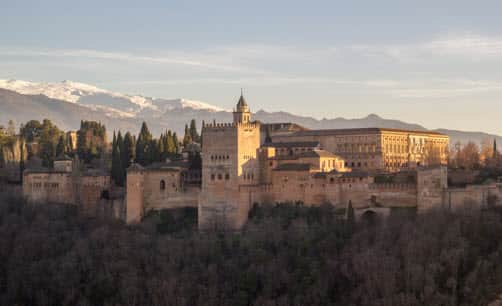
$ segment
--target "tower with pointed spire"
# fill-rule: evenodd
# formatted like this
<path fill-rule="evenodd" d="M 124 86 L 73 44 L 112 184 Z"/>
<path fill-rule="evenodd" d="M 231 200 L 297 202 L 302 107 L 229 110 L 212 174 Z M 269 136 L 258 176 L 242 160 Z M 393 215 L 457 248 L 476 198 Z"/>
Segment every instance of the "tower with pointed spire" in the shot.
<path fill-rule="evenodd" d="M 243 191 L 259 184 L 260 171 L 257 153 L 260 146 L 260 122 L 251 122 L 251 113 L 241 91 L 241 95 L 234 110 L 232 123 L 222 123 L 204 124 L 202 132 L 202 150 L 201 154 L 202 160 L 201 191 L 199 198 L 198 220 L 200 229 L 206 229 L 215 226 L 222 226 L 236 229 L 242 227 L 246 221 L 249 210 L 252 206 L 252 193 Z"/>
<path fill-rule="evenodd" d="M 235 109 L 233 113 L 233 121 L 235 124 L 239 123 L 244 124 L 249 123 L 251 120 L 251 113 L 247 104 L 243 96 L 243 92 L 241 88 L 241 95 L 239 99 Z"/>

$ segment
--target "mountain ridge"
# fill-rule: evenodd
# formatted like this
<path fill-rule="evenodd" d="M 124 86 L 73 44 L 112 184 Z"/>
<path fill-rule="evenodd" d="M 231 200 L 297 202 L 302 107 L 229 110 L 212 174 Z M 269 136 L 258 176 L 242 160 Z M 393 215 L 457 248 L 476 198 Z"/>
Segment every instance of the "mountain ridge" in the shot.
<path fill-rule="evenodd" d="M 100 121 L 106 125 L 109 133 L 115 130 L 128 130 L 135 133 L 139 130 L 142 121 L 146 121 L 154 134 L 159 134 L 167 129 L 182 133 L 185 125 L 193 118 L 199 123 L 205 121 L 228 122 L 232 120 L 231 112 L 204 102 L 180 98 L 176 99 L 150 98 L 137 95 L 130 95 L 113 92 L 91 85 L 67 80 L 60 83 L 39 83 L 15 80 L 0 80 L 0 123 L 5 123 L 10 119 L 14 119 L 20 124 L 32 119 L 50 119 L 63 129 L 70 130 L 78 129 L 80 120 L 93 120 Z M 260 109 L 254 115 L 255 119 L 265 123 L 293 122 L 310 129 L 336 129 L 374 127 L 424 131 L 428 129 L 418 124 L 405 122 L 400 120 L 383 118 L 373 113 L 361 118 L 354 118 L 348 119 L 343 117 L 318 119 L 312 117 L 296 115 L 285 111 L 275 112 L 270 112 Z M 474 141 L 478 143 L 488 138 L 502 142 L 502 136 L 483 132 L 454 130 L 445 128 L 429 130 L 446 134 L 450 137 L 450 145 L 460 142 Z"/>

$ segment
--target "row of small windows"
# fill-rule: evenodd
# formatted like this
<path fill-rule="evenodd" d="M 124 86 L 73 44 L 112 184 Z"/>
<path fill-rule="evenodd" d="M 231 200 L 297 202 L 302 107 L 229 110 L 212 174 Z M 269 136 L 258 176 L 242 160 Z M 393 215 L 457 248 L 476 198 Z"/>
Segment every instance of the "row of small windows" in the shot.
<path fill-rule="evenodd" d="M 339 137 L 335 138 L 337 142 L 345 142 L 362 141 L 369 141 L 367 140 L 373 141 L 377 138 L 376 137 L 368 136 L 349 136 L 345 137 Z"/>
<path fill-rule="evenodd" d="M 165 190 L 166 188 L 166 184 L 165 180 L 161 180 L 160 183 L 160 190 Z M 174 183 L 172 183 L 172 187 L 177 191 L 176 184 Z"/>
<path fill-rule="evenodd" d="M 219 173 L 218 174 L 214 175 L 216 174 L 211 174 L 211 181 L 214 181 L 215 179 L 222 180 L 223 178 L 223 174 Z M 229 180 L 230 179 L 230 175 L 227 173 L 225 173 L 224 176 L 225 180 Z"/>
<path fill-rule="evenodd" d="M 244 173 L 243 176 L 244 180 L 253 180 L 254 178 L 254 173 Z"/>
<path fill-rule="evenodd" d="M 211 155 L 211 157 L 210 157 L 212 161 L 219 160 L 229 160 L 229 155 Z"/>
<path fill-rule="evenodd" d="M 322 165 L 323 170 L 326 166 L 331 168 L 335 168 L 337 163 L 336 162 L 335 160 L 327 160 L 327 165 L 325 160 L 324 162 L 323 160 Z M 343 166 L 343 162 L 339 162 L 338 165 L 339 168 L 342 168 Z"/>
<path fill-rule="evenodd" d="M 31 186 L 33 188 L 42 188 L 42 185 L 45 188 L 50 188 L 55 189 L 59 188 L 59 183 L 46 183 L 48 182 L 43 183 L 43 184 L 39 182 L 40 183 L 32 183 Z"/>
<path fill-rule="evenodd" d="M 404 153 L 408 152 L 406 146 L 402 145 L 387 145 L 386 148 L 387 152 Z"/>
<path fill-rule="evenodd" d="M 376 152 L 376 145 L 374 144 L 369 145 L 367 144 L 350 144 L 347 143 L 343 144 L 338 144 L 337 147 L 337 151 L 340 152 L 352 152 L 350 153 L 357 152 L 361 153 L 366 152 L 364 153 L 372 152 Z"/>
<path fill-rule="evenodd" d="M 354 183 L 361 182 L 365 179 L 363 177 L 355 178 L 338 178 L 336 179 L 332 177 L 329 181 L 331 183 Z M 283 177 L 283 181 L 286 182 L 288 182 L 288 177 Z M 306 185 L 300 183 L 299 187 L 302 188 Z M 313 188 L 315 184 L 311 184 L 310 187 Z M 322 187 L 325 187 L 325 184 L 323 184 Z M 285 187 L 285 185 L 282 186 Z"/>
<path fill-rule="evenodd" d="M 345 159 L 356 159 L 354 160 L 360 159 L 364 159 L 369 158 L 374 159 L 375 157 L 375 155 L 370 155 L 368 156 L 356 154 L 347 154 L 346 156 L 345 154 Z"/>
<path fill-rule="evenodd" d="M 406 162 L 402 163 L 396 162 L 388 162 L 384 165 L 388 168 L 400 168 L 398 167 L 404 168 L 408 167 L 408 163 Z M 420 162 L 417 162 L 417 165 L 420 166 Z"/>
<path fill-rule="evenodd" d="M 368 167 L 368 162 L 345 162 L 345 167 L 353 167 L 351 168 L 358 167 Z M 374 162 L 370 162 L 369 164 L 372 168 L 374 166 Z"/>
<path fill-rule="evenodd" d="M 287 154 L 292 155 L 296 152 L 305 152 L 314 150 L 311 148 L 307 148 L 303 147 L 301 148 L 290 148 L 292 149 L 284 148 L 278 148 L 277 151 L 280 154 Z"/>
<path fill-rule="evenodd" d="M 403 145 L 397 145 L 393 144 L 395 145 L 385 145 L 387 153 L 396 153 L 400 154 L 404 153 L 408 153 L 408 151 L 407 146 Z M 420 147 L 416 146 L 411 148 L 411 152 L 416 153 L 423 153 L 426 151 L 426 147 Z M 446 148 L 442 146 L 438 146 L 437 149 L 439 154 L 446 154 Z"/>

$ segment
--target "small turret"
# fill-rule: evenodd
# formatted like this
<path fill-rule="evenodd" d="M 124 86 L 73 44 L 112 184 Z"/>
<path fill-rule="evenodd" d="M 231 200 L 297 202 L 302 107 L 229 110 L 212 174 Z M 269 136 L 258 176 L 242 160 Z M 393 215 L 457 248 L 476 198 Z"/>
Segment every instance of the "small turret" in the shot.
<path fill-rule="evenodd" d="M 241 95 L 235 109 L 233 113 L 234 123 L 249 123 L 251 120 L 251 114 L 248 106 L 243 96 L 243 93 L 241 88 Z"/>

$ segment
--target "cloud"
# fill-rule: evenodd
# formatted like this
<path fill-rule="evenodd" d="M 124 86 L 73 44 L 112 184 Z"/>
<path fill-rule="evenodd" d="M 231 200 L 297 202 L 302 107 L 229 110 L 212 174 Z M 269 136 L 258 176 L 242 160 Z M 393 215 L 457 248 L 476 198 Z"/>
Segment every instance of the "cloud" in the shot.
<path fill-rule="evenodd" d="M 450 79 L 432 79 L 425 82 L 405 82 L 400 86 L 389 90 L 388 93 L 396 97 L 408 99 L 436 99 L 453 98 L 477 94 L 502 92 L 502 82 L 487 80 Z"/>
<path fill-rule="evenodd" d="M 62 62 L 82 65 L 95 64 L 93 68 L 98 72 L 108 73 L 124 62 L 138 63 L 143 70 L 140 78 L 136 72 L 138 65 L 130 67 L 124 65 L 124 74 L 120 81 L 108 80 L 108 83 L 138 86 L 137 92 L 145 85 L 160 86 L 176 86 L 210 84 L 222 84 L 252 86 L 301 86 L 323 85 L 325 89 L 332 88 L 350 89 L 354 91 L 363 90 L 390 97 L 420 99 L 454 97 L 491 92 L 501 92 L 502 83 L 495 79 L 490 81 L 490 72 L 480 70 L 478 74 L 487 79 L 478 81 L 467 79 L 476 77 L 468 74 L 478 67 L 469 65 L 472 60 L 480 61 L 485 60 L 489 63 L 502 61 L 502 37 L 477 35 L 469 33 L 457 35 L 442 35 L 427 41 L 401 42 L 382 44 L 337 44 L 330 46 L 301 46 L 262 44 L 249 44 L 211 47 L 197 50 L 181 50 L 177 49 L 151 52 L 123 52 L 86 49 L 40 49 L 0 48 L 0 64 L 24 57 L 34 58 L 41 63 L 67 58 L 72 60 Z M 441 79 L 433 78 L 439 74 L 450 78 Z M 169 71 L 168 78 L 164 79 L 163 70 Z M 88 63 L 87 59 L 97 59 L 96 63 Z M 455 77 L 457 73 L 462 73 L 463 79 Z M 456 61 L 444 61 L 451 58 Z"/>
<path fill-rule="evenodd" d="M 421 48 L 430 52 L 445 55 L 458 55 L 472 57 L 491 57 L 493 56 L 502 57 L 502 38 L 481 36 L 480 35 L 467 35 L 455 37 L 448 37 L 431 41 L 431 42 L 422 44 Z"/>
<path fill-rule="evenodd" d="M 325 84 L 358 87 L 389 88 L 396 86 L 399 82 L 392 80 L 357 80 L 314 77 L 297 77 L 265 76 L 263 77 L 228 78 L 198 78 L 178 79 L 156 80 L 145 80 L 125 82 L 119 82 L 123 85 L 184 85 L 207 84 L 241 84 L 263 86 L 272 86 L 289 85 L 306 84 L 310 85 L 315 84 Z"/>
<path fill-rule="evenodd" d="M 135 62 L 147 64 L 155 64 L 178 65 L 196 67 L 215 70 L 234 72 L 242 72 L 253 73 L 264 72 L 238 65 L 230 65 L 223 62 L 220 57 L 217 58 L 201 54 L 190 56 L 182 56 L 179 51 L 175 52 L 171 51 L 172 55 L 162 56 L 148 55 L 144 55 L 122 52 L 111 52 L 87 49 L 47 49 L 33 50 L 11 49 L 1 48 L 0 55 L 16 57 L 60 57 L 83 59 L 98 59 L 108 61 L 118 61 Z M 196 56 L 202 58 L 197 60 Z"/>
<path fill-rule="evenodd" d="M 390 58 L 402 62 L 430 61 L 436 57 L 448 57 L 472 60 L 487 60 L 502 59 L 502 37 L 492 37 L 473 34 L 469 34 L 453 35 L 452 34 L 442 36 L 426 41 L 402 43 L 372 44 L 359 44 L 344 46 L 337 46 L 332 48 L 347 55 L 360 55 L 368 57 L 385 58 Z"/>
<path fill-rule="evenodd" d="M 435 99 L 452 98 L 476 94 L 502 92 L 502 81 L 460 79 L 456 78 L 448 79 L 433 78 L 425 80 L 402 80 L 380 79 L 361 80 L 349 79 L 306 77 L 264 77 L 262 78 L 204 78 L 182 79 L 154 80 L 150 80 L 126 82 L 120 82 L 121 85 L 129 85 L 142 86 L 147 85 L 170 86 L 212 84 L 222 85 L 269 86 L 328 85 L 332 88 L 343 89 L 348 89 L 359 92 L 362 91 L 367 91 L 377 95 L 406 99 Z"/>

